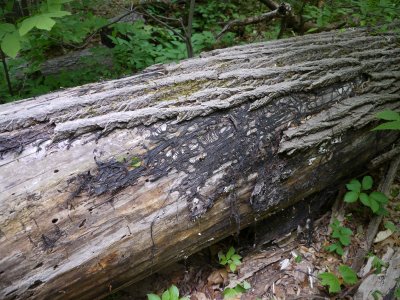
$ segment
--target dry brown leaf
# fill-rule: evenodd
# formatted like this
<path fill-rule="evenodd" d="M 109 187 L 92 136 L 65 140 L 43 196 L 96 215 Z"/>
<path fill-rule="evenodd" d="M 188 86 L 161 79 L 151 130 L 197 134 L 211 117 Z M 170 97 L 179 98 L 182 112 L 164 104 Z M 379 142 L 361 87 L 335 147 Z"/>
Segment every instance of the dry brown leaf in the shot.
<path fill-rule="evenodd" d="M 214 271 L 208 276 L 207 281 L 209 286 L 214 285 L 219 285 L 221 284 L 226 285 L 228 281 L 228 272 L 225 270 L 227 269 L 219 269 Z"/>

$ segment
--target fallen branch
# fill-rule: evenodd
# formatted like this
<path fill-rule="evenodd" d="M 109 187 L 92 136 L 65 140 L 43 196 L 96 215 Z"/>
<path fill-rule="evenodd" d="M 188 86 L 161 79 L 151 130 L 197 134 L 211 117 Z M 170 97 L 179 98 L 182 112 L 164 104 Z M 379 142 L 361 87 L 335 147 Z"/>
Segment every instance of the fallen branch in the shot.
<path fill-rule="evenodd" d="M 290 12 L 292 7 L 288 4 L 284 3 L 282 3 L 274 10 L 270 12 L 262 14 L 263 15 L 258 16 L 250 17 L 243 20 L 235 20 L 228 22 L 222 30 L 216 37 L 216 39 L 218 39 L 232 28 L 238 26 L 243 26 L 258 23 L 265 21 L 270 21 L 278 17 L 283 17 L 287 16 Z"/>

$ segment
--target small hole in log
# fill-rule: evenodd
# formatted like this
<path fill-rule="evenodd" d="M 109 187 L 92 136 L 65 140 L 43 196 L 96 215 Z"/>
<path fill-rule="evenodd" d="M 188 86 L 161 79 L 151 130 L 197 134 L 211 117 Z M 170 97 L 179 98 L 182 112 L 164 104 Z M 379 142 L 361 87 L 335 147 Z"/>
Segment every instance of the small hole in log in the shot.
<path fill-rule="evenodd" d="M 36 280 L 33 284 L 28 287 L 28 290 L 34 289 L 35 288 L 44 283 L 40 280 Z"/>
<path fill-rule="evenodd" d="M 54 173 L 58 173 L 59 171 L 57 168 L 55 171 L 54 169 Z"/>
<path fill-rule="evenodd" d="M 34 268 L 35 269 L 39 268 L 39 267 L 43 266 L 43 262 L 41 262 L 37 264 Z"/>
<path fill-rule="evenodd" d="M 80 229 L 83 225 L 84 227 L 84 225 L 86 221 L 86 219 L 85 219 L 80 223 L 79 227 Z"/>
<path fill-rule="evenodd" d="M 55 265 L 53 268 L 54 270 L 58 268 L 58 265 Z"/>
<path fill-rule="evenodd" d="M 58 222 L 58 218 L 54 218 L 53 220 L 52 218 L 52 223 L 54 224 Z"/>

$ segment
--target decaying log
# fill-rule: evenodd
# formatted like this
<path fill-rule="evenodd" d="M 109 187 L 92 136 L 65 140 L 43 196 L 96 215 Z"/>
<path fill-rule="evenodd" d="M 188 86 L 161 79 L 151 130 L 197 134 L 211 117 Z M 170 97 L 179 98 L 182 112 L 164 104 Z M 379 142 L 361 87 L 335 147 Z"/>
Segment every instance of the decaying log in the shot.
<path fill-rule="evenodd" d="M 265 218 L 343 180 L 362 172 L 370 160 L 391 149 L 391 145 L 400 139 L 397 132 L 370 132 L 376 124 L 375 113 L 387 109 L 400 110 L 400 53 L 398 37 L 394 34 L 372 35 L 363 30 L 348 30 L 344 32 L 333 32 L 217 50 L 178 64 L 154 66 L 137 75 L 117 80 L 87 85 L 0 106 L 0 299 L 92 299 L 104 296 L 200 249 L 258 220 Z"/>

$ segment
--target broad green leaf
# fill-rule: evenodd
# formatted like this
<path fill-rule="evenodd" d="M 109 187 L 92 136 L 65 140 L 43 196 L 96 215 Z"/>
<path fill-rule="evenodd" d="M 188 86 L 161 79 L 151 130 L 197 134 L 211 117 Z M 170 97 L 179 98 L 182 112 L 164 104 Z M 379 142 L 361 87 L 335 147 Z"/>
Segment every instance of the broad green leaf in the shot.
<path fill-rule="evenodd" d="M 391 230 L 393 233 L 397 231 L 398 230 L 396 226 L 393 222 L 389 221 L 386 221 L 384 225 L 385 228 Z"/>
<path fill-rule="evenodd" d="M 223 292 L 224 298 L 224 299 L 231 298 L 235 297 L 238 293 L 235 289 L 231 288 L 225 288 Z"/>
<path fill-rule="evenodd" d="M 37 22 L 36 16 L 32 16 L 32 17 L 27 18 L 24 20 L 23 21 L 20 28 L 19 27 L 19 32 L 21 36 L 24 36 L 26 34 L 36 26 L 36 22 Z"/>
<path fill-rule="evenodd" d="M 384 120 L 391 121 L 393 121 L 400 120 L 400 114 L 397 112 L 390 110 L 387 110 L 377 113 L 377 118 Z"/>
<path fill-rule="evenodd" d="M 367 190 L 371 189 L 373 184 L 373 180 L 371 176 L 364 176 L 362 182 L 362 188 L 363 190 Z"/>
<path fill-rule="evenodd" d="M 394 121 L 390 122 L 384 123 L 372 129 L 373 130 L 400 130 L 400 121 Z"/>
<path fill-rule="evenodd" d="M 334 252 L 337 248 L 337 244 L 332 244 L 328 246 L 327 245 L 326 250 L 328 250 L 330 252 Z"/>
<path fill-rule="evenodd" d="M 357 283 L 358 280 L 356 272 L 353 269 L 346 265 L 343 265 L 339 266 L 339 271 L 345 283 L 352 285 Z"/>
<path fill-rule="evenodd" d="M 321 279 L 321 284 L 325 286 L 329 286 L 329 293 L 336 293 L 341 291 L 340 284 L 339 280 L 336 275 L 335 275 L 332 273 L 327 272 L 319 274 L 319 278 Z"/>
<path fill-rule="evenodd" d="M 379 210 L 380 206 L 379 203 L 372 198 L 370 198 L 370 206 L 371 210 L 375 213 Z"/>
<path fill-rule="evenodd" d="M 231 264 L 230 262 L 229 267 L 231 271 L 231 272 L 235 272 L 236 270 L 236 264 L 232 263 Z"/>
<path fill-rule="evenodd" d="M 359 196 L 359 193 L 354 191 L 350 191 L 346 193 L 344 197 L 344 201 L 348 203 L 352 203 L 356 202 Z"/>
<path fill-rule="evenodd" d="M 241 285 L 243 284 L 237 284 L 234 289 L 239 293 L 242 293 L 246 292 L 246 288 L 245 290 L 244 287 Z"/>
<path fill-rule="evenodd" d="M 226 255 L 227 259 L 230 259 L 235 252 L 235 249 L 232 247 L 230 247 Z"/>
<path fill-rule="evenodd" d="M 170 300 L 178 300 L 179 298 L 179 289 L 174 285 L 173 285 L 169 288 Z"/>
<path fill-rule="evenodd" d="M 345 253 L 344 252 L 343 247 L 339 244 L 337 244 L 336 253 L 341 256 Z"/>
<path fill-rule="evenodd" d="M 339 239 L 342 244 L 342 245 L 347 246 L 349 245 L 351 241 L 350 237 L 346 235 L 343 235 L 339 237 Z"/>
<path fill-rule="evenodd" d="M 161 299 L 158 295 L 154 294 L 147 294 L 147 299 L 150 300 L 161 300 Z"/>
<path fill-rule="evenodd" d="M 36 24 L 36 28 L 45 30 L 50 31 L 55 24 L 56 22 L 52 19 L 49 17 L 45 15 L 38 15 L 37 18 L 38 19 Z"/>
<path fill-rule="evenodd" d="M 358 180 L 354 179 L 349 182 L 351 183 L 346 184 L 347 189 L 351 191 L 353 191 L 359 193 L 361 189 L 361 184 Z"/>
<path fill-rule="evenodd" d="M 359 195 L 360 200 L 364 205 L 369 206 L 370 200 L 369 201 L 369 196 L 365 193 L 360 193 L 360 197 Z M 365 204 L 366 203 L 368 204 Z"/>
<path fill-rule="evenodd" d="M 365 206 L 370 207 L 370 200 L 369 196 L 365 194 L 366 196 L 367 197 L 363 196 L 362 199 L 360 196 L 360 200 Z"/>
<path fill-rule="evenodd" d="M 346 227 L 342 227 L 341 230 L 341 234 L 344 235 L 351 236 L 353 234 L 352 230 Z"/>
<path fill-rule="evenodd" d="M 386 204 L 388 201 L 388 197 L 387 199 L 386 195 L 381 192 L 373 192 L 368 196 L 378 202 L 383 203 L 381 204 Z"/>
<path fill-rule="evenodd" d="M 161 300 L 172 300 L 170 297 L 169 291 L 167 290 L 164 292 L 163 293 L 161 297 Z"/>
<path fill-rule="evenodd" d="M 20 39 L 20 37 L 17 31 L 15 31 L 11 33 L 7 33 L 2 40 L 1 44 L 1 48 L 3 52 L 7 55 L 12 58 L 15 58 L 21 48 Z"/>
<path fill-rule="evenodd" d="M 7 33 L 11 33 L 15 31 L 16 29 L 14 25 L 9 23 L 0 23 L 0 41 Z"/>

